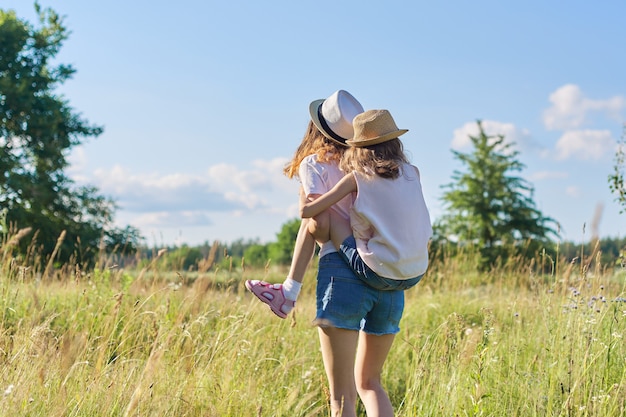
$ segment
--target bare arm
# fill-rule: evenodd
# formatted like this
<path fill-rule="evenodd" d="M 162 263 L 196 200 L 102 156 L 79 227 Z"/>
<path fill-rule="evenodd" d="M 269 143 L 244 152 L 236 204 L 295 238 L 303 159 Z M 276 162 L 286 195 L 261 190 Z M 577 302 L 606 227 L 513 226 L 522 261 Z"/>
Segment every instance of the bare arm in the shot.
<path fill-rule="evenodd" d="M 300 207 L 300 214 L 302 218 L 309 218 L 317 215 L 330 207 L 339 201 L 348 194 L 357 190 L 357 184 L 354 175 L 350 174 L 345 176 L 329 191 L 313 201 L 310 201 Z"/>

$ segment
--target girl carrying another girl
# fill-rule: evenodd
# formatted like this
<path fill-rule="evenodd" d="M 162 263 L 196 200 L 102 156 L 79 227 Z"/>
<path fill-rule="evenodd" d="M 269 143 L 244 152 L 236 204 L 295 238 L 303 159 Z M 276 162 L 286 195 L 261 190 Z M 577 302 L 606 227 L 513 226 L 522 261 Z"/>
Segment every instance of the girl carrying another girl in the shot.
<path fill-rule="evenodd" d="M 308 218 L 318 215 L 353 192 L 355 196 L 349 222 L 330 209 L 330 239 L 359 277 L 369 285 L 380 290 L 405 290 L 419 283 L 428 266 L 428 243 L 432 234 L 432 229 L 428 211 L 423 195 L 418 168 L 410 164 L 404 153 L 402 143 L 398 137 L 409 130 L 398 129 L 390 113 L 386 110 L 370 110 L 356 116 L 353 122 L 355 136 L 346 143 L 351 146 L 343 155 L 340 168 L 348 174 L 326 194 L 301 206 L 301 218 Z"/>

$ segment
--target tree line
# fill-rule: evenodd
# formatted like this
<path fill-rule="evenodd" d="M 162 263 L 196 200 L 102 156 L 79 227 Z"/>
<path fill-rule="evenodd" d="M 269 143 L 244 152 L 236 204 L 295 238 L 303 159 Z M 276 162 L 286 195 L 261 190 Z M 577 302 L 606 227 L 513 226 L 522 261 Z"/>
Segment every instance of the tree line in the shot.
<path fill-rule="evenodd" d="M 145 266 L 158 257 L 160 251 L 162 251 L 159 267 L 167 270 L 190 271 L 209 271 L 239 269 L 248 267 L 257 268 L 264 268 L 276 265 L 286 266 L 290 263 L 300 219 L 296 218 L 283 224 L 276 240 L 268 243 L 262 243 L 257 239 L 238 239 L 230 243 L 208 242 L 193 246 L 185 245 L 158 249 L 140 248 L 138 256 L 125 259 L 132 266 Z M 551 242 L 532 255 L 539 257 L 543 256 L 547 261 L 546 272 L 550 272 L 551 263 L 558 261 L 562 264 L 580 265 L 595 262 L 606 268 L 626 269 L 626 238 L 613 238 L 609 237 L 578 244 L 572 241 Z M 430 256 L 434 262 L 443 261 L 445 257 L 452 256 L 462 248 L 455 244 L 444 248 L 445 244 L 439 243 L 430 245 Z M 478 253 L 480 248 L 470 248 Z M 532 258 L 528 252 L 524 258 Z"/>
<path fill-rule="evenodd" d="M 70 263 L 92 265 L 105 253 L 128 259 L 143 253 L 150 260 L 156 253 L 142 245 L 143 238 L 138 230 L 131 226 L 120 228 L 113 225 L 117 204 L 93 186 L 79 186 L 64 173 L 68 165 L 67 156 L 73 148 L 101 134 L 104 128 L 86 120 L 55 90 L 76 73 L 71 65 L 56 63 L 55 59 L 69 33 L 60 16 L 50 8 L 43 9 L 35 2 L 39 21 L 37 27 L 17 16 L 14 11 L 0 10 L 0 168 L 0 234 L 3 251 L 31 263 L 48 263 L 51 259 L 61 264 Z M 451 182 L 443 186 L 442 200 L 446 213 L 434 222 L 434 234 L 431 246 L 437 254 L 443 248 L 453 251 L 466 246 L 476 247 L 479 267 L 488 268 L 513 257 L 532 257 L 543 250 L 551 250 L 558 245 L 558 221 L 544 215 L 535 206 L 532 185 L 520 175 L 524 168 L 513 145 L 502 135 L 489 136 L 485 133 L 481 121 L 477 119 L 478 135 L 470 137 L 472 149 L 469 153 L 451 151 L 463 168 L 453 172 Z M 261 265 L 270 261 L 281 265 L 290 261 L 300 219 L 293 219 L 282 226 L 274 243 L 265 244 L 255 241 L 238 241 L 226 246 L 214 243 L 195 247 L 170 248 L 163 257 L 185 269 L 199 266 L 200 259 L 217 264 L 241 259 L 250 265 Z M 608 177 L 609 186 L 619 204 L 626 210 L 624 178 L 624 136 L 615 155 L 614 171 Z M 618 257 L 625 245 L 623 239 L 602 239 L 602 256 Z"/>

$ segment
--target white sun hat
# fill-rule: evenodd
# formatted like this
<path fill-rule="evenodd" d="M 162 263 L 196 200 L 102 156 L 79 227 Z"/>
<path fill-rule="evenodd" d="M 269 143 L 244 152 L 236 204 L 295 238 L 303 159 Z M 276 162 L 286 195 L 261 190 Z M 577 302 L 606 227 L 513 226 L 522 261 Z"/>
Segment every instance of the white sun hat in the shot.
<path fill-rule="evenodd" d="M 311 102 L 309 109 L 311 118 L 316 127 L 328 138 L 346 146 L 346 141 L 352 138 L 354 132 L 352 123 L 355 116 L 363 112 L 363 107 L 358 100 L 345 90 L 338 90 L 326 99 L 321 99 Z"/>

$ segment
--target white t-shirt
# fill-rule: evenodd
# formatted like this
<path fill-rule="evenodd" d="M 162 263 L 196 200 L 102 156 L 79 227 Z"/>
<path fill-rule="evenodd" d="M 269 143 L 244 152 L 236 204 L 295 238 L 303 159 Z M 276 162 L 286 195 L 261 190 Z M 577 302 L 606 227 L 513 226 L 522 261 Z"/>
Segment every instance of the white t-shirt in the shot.
<path fill-rule="evenodd" d="M 337 162 L 327 163 L 319 163 L 316 155 L 309 155 L 303 159 L 299 167 L 299 176 L 305 195 L 308 197 L 312 195 L 320 195 L 327 192 L 345 175 L 339 168 Z M 345 218 L 349 218 L 350 209 L 352 206 L 352 200 L 350 196 L 346 196 L 332 207 Z M 321 257 L 329 253 L 336 252 L 335 248 L 330 240 L 321 245 L 319 256 Z"/>
<path fill-rule="evenodd" d="M 432 235 L 432 229 L 428 210 L 424 198 L 417 168 L 408 163 L 401 166 L 401 175 L 395 179 L 384 179 L 377 176 L 367 178 L 358 173 L 354 173 L 358 189 L 356 198 L 351 213 L 351 223 L 358 251 L 364 262 L 380 276 L 400 280 L 413 278 L 423 274 L 428 266 L 428 243 Z"/>

